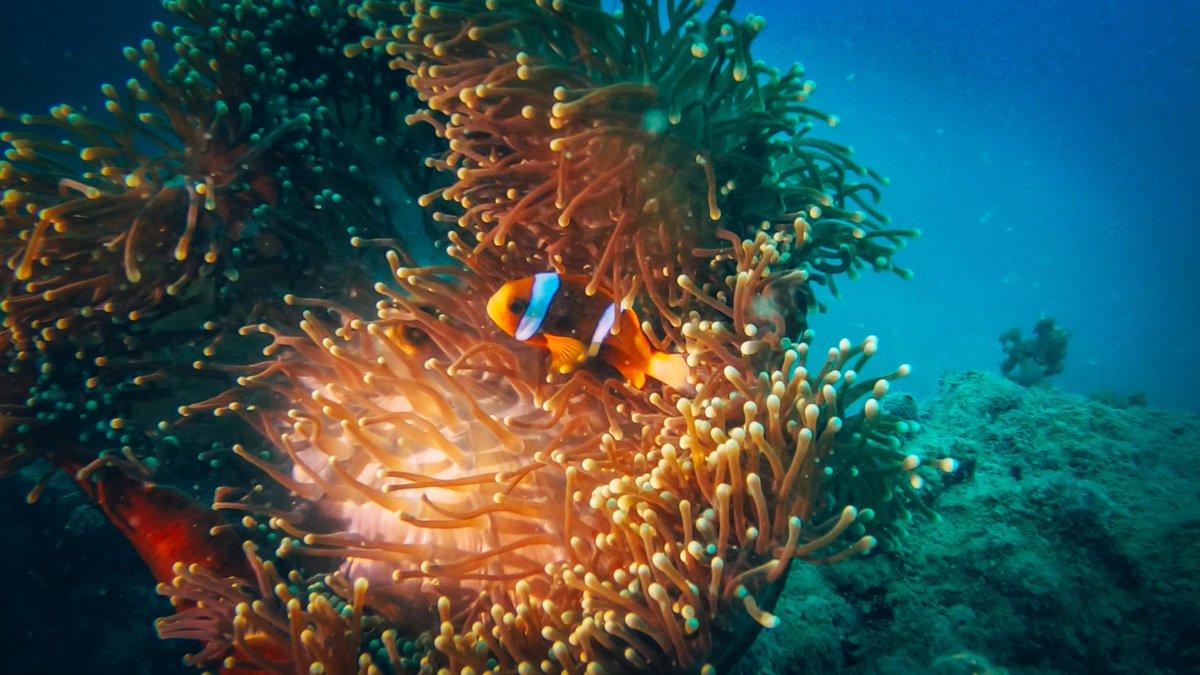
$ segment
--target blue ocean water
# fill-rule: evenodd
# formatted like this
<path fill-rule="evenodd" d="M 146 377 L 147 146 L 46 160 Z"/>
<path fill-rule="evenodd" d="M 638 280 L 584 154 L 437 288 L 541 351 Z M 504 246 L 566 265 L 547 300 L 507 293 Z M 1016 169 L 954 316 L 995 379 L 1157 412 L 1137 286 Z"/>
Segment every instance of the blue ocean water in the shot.
<path fill-rule="evenodd" d="M 997 335 L 1016 325 L 1028 334 L 1041 313 L 1052 316 L 1072 333 L 1065 372 L 1052 381 L 1074 393 L 1144 391 L 1152 405 L 1200 412 L 1200 310 L 1195 299 L 1200 272 L 1195 259 L 1200 242 L 1200 135 L 1195 127 L 1200 111 L 1200 9 L 1195 3 L 1052 0 L 1045 2 L 958 3 L 945 0 L 781 3 L 753 0 L 737 6 L 768 18 L 757 55 L 769 63 L 801 61 L 819 87 L 811 103 L 840 117 L 842 125 L 825 136 L 855 146 L 859 159 L 891 178 L 884 206 L 897 225 L 920 227 L 925 235 L 897 260 L 917 272 L 910 282 L 869 276 L 843 287 L 845 297 L 814 323 L 821 338 L 881 336 L 881 360 L 907 360 L 915 367 L 907 386 L 922 398 L 932 392 L 937 378 L 947 370 L 996 369 L 1002 357 Z"/>
<path fill-rule="evenodd" d="M 822 136 L 855 146 L 859 159 L 891 178 L 884 207 L 899 227 L 920 227 L 925 234 L 897 259 L 917 273 L 911 282 L 872 274 L 842 285 L 843 297 L 814 322 L 820 344 L 877 333 L 881 338 L 880 368 L 908 361 L 915 370 L 905 387 L 922 398 L 933 393 L 938 376 L 949 370 L 996 370 L 1002 358 L 998 334 L 1016 325 L 1028 332 L 1041 314 L 1052 315 L 1073 334 L 1065 372 L 1054 381 L 1069 392 L 1144 391 L 1152 405 L 1200 412 L 1200 311 L 1196 304 L 1200 157 L 1200 86 L 1200 5 L 1173 0 L 1150 4 L 1072 0 L 986 3 L 874 1 L 800 3 L 746 0 L 735 12 L 765 15 L 768 28 L 756 44 L 756 57 L 779 66 L 800 60 L 819 87 L 813 106 L 838 115 L 842 124 Z M 7 11 L 0 33 L 8 55 L 0 73 L 0 103 L 13 110 L 41 112 L 56 102 L 99 102 L 98 83 L 124 80 L 133 73 L 120 50 L 148 35 L 150 21 L 168 17 L 155 1 L 93 4 L 78 1 L 52 4 L 22 3 L 21 13 Z"/>

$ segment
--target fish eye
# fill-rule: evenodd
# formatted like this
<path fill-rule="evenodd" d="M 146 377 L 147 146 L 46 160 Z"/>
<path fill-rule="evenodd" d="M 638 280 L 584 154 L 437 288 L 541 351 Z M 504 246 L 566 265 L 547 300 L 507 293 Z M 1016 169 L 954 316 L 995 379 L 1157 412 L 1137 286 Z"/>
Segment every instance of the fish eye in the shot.
<path fill-rule="evenodd" d="M 528 303 L 523 300 L 514 300 L 509 303 L 508 308 L 511 313 L 516 314 L 524 314 L 528 307 Z"/>

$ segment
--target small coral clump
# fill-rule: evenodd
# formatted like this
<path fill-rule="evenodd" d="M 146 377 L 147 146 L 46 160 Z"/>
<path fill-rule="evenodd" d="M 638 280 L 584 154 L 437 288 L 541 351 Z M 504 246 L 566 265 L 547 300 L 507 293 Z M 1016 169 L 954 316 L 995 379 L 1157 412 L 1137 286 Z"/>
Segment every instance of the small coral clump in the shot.
<path fill-rule="evenodd" d="M 1015 327 L 1000 335 L 1000 340 L 1006 357 L 1001 366 L 1001 373 L 1006 377 L 1024 386 L 1031 386 L 1041 382 L 1046 378 L 1063 372 L 1070 332 L 1058 326 L 1054 318 L 1044 316 L 1036 323 L 1031 340 L 1024 338 L 1019 329 Z"/>

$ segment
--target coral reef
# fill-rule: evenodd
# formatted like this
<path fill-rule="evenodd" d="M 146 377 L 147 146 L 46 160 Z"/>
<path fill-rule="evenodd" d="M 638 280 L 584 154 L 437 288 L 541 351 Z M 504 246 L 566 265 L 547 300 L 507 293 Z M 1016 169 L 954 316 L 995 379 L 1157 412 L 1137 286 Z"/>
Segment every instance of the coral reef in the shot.
<path fill-rule="evenodd" d="M 1195 416 L 1137 408 L 1120 410 L 1045 387 L 1025 388 L 991 373 L 947 374 L 936 397 L 923 406 L 922 431 L 912 446 L 954 454 L 966 468 L 936 491 L 933 502 L 943 519 L 925 526 L 892 555 L 871 557 L 849 566 L 794 569 L 777 611 L 786 624 L 829 626 L 823 631 L 770 631 L 760 640 L 737 672 L 788 673 L 864 672 L 1193 673 L 1200 665 L 1196 628 L 1200 623 L 1200 594 L 1188 566 L 1200 552 L 1193 537 L 1200 500 L 1194 486 L 1200 475 L 1200 423 Z M 913 626 L 921 626 L 921 639 L 913 638 Z M 1163 554 L 1163 541 L 1171 541 L 1170 554 Z"/>
<path fill-rule="evenodd" d="M 1024 386 L 1030 386 L 1040 383 L 1047 377 L 1059 374 L 1064 370 L 1070 332 L 1058 326 L 1054 318 L 1043 316 L 1038 320 L 1033 330 L 1033 337 L 1028 339 L 1022 336 L 1020 329 L 1015 327 L 1001 334 L 1000 341 L 1006 357 L 1000 366 L 1002 374 Z"/>

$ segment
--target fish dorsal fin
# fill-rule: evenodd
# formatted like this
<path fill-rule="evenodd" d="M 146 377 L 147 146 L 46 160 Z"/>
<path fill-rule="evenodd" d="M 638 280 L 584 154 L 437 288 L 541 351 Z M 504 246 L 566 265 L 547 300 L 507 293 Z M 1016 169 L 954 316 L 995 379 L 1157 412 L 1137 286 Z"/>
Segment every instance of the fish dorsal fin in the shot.
<path fill-rule="evenodd" d="M 586 359 L 586 345 L 579 340 L 570 337 L 545 334 L 544 337 L 546 341 L 546 346 L 552 357 L 551 365 L 554 370 L 561 373 L 569 373 Z"/>
<path fill-rule="evenodd" d="M 627 344 L 631 346 L 634 354 L 640 359 L 650 360 L 653 350 L 637 316 L 631 309 L 622 310 L 619 332 L 626 336 Z"/>

